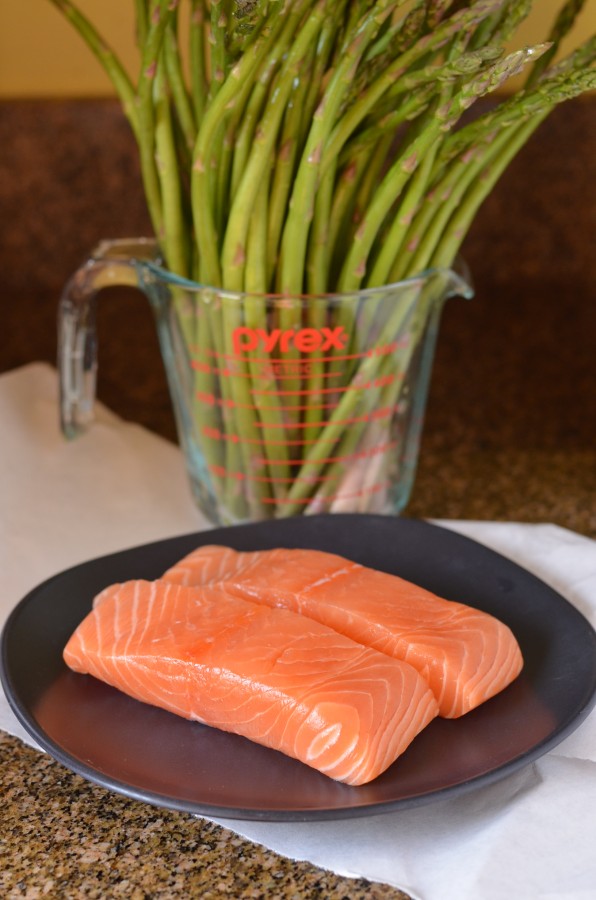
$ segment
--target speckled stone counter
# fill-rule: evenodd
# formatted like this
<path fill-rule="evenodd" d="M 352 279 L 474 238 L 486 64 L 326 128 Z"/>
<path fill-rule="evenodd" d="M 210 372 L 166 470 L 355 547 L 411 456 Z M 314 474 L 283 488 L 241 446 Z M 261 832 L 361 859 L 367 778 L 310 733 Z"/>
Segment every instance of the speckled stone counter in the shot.
<path fill-rule="evenodd" d="M 524 149 L 481 212 L 463 251 L 475 279 L 476 299 L 448 301 L 443 317 L 416 484 L 407 514 L 416 517 L 549 521 L 596 538 L 596 269 L 594 247 L 596 216 L 596 103 L 583 99 L 560 108 Z M 209 897 L 373 898 L 405 896 L 385 886 L 339 878 L 307 864 L 291 862 L 216 827 L 183 814 L 154 809 L 89 784 L 13 738 L 0 734 L 0 893 L 1 897 L 134 898 Z M 113 101 L 0 104 L 1 311 L 0 372 L 36 360 L 55 361 L 55 310 L 62 284 L 100 238 L 149 234 L 132 141 L 117 105 Z M 99 397 L 116 412 L 175 441 L 174 423 L 151 315 L 145 299 L 135 291 L 109 290 L 101 298 L 99 321 L 100 359 Z"/>
<path fill-rule="evenodd" d="M 3 802 L 0 847 L 0 895 L 4 898 L 124 898 L 128 900 L 166 900 L 171 897 L 322 898 L 329 900 L 372 898 L 405 898 L 405 894 L 383 885 L 371 885 L 368 881 L 343 879 L 307 864 L 290 861 L 245 840 L 218 826 L 180 813 L 155 809 L 96 787 L 16 740 L 0 732 L 0 760 Z"/>

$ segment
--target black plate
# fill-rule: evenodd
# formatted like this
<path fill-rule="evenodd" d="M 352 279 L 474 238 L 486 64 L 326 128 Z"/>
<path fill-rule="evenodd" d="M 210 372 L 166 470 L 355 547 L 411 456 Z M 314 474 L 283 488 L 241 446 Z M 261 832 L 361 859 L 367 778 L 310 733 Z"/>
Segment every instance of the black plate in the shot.
<path fill-rule="evenodd" d="M 2 646 L 2 680 L 13 710 L 37 742 L 61 763 L 94 782 L 131 797 L 160 806 L 217 817 L 291 821 L 353 817 L 415 806 L 490 783 L 533 761 L 552 748 L 580 724 L 596 701 L 596 634 L 582 615 L 559 595 L 525 570 L 469 539 L 425 522 L 381 516 L 331 515 L 253 524 L 177 537 L 100 558 L 68 570 L 43 583 L 22 600 L 5 625 Z M 62 661 L 62 649 L 74 629 L 90 609 L 93 597 L 108 584 L 136 578 L 154 579 L 185 554 L 204 543 L 222 543 L 244 551 L 279 546 L 317 548 L 341 554 L 364 564 L 403 576 L 447 598 L 467 603 L 499 617 L 513 629 L 526 660 L 523 674 L 501 694 L 459 720 L 434 720 L 390 769 L 367 786 L 349 787 L 335 782 L 296 761 L 243 739 L 178 717 L 129 698 L 93 678 L 72 673 Z"/>

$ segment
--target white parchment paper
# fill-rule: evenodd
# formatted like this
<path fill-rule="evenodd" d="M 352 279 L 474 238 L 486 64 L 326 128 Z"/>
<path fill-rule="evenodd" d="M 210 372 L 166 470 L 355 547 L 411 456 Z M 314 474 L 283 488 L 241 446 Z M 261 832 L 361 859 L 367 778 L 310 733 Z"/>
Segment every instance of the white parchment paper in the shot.
<path fill-rule="evenodd" d="M 541 760 L 506 780 L 474 792 L 417 809 L 338 822 L 266 823 L 220 820 L 221 824 L 288 857 L 305 860 L 342 875 L 367 878 L 397 886 L 420 900 L 503 900 L 506 896 L 534 900 L 596 900 L 596 713 L 592 713 L 579 729 Z M 41 581 L 75 564 L 128 547 L 210 527 L 193 506 L 180 449 L 139 427 L 124 422 L 99 405 L 96 422 L 87 435 L 67 443 L 59 432 L 57 421 L 57 383 L 55 369 L 43 364 L 33 364 L 0 377 L 0 626 L 21 598 Z M 525 567 L 562 594 L 596 626 L 596 542 L 549 524 L 490 523 L 445 521 L 437 523 L 475 539 Z M 0 698 L 0 728 L 35 746 L 12 713 L 3 694 Z"/>

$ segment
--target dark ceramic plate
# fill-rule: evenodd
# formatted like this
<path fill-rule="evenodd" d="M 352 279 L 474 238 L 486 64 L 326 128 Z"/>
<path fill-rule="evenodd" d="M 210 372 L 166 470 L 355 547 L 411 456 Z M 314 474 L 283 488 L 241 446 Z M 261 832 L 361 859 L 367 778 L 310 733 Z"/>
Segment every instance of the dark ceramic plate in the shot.
<path fill-rule="evenodd" d="M 424 522 L 380 516 L 337 515 L 272 521 L 177 537 L 110 555 L 67 570 L 42 584 L 22 600 L 5 625 L 2 647 L 2 681 L 15 714 L 39 744 L 64 765 L 104 787 L 159 806 L 219 817 L 291 821 L 352 817 L 392 811 L 452 796 L 499 779 L 545 754 L 580 724 L 596 701 L 596 633 L 578 611 L 534 576 L 490 550 L 466 538 Z M 499 617 L 510 626 L 519 641 L 525 660 L 524 672 L 507 690 L 460 720 L 436 720 L 418 736 L 404 755 L 379 778 L 364 787 L 346 787 L 291 759 L 241 738 L 186 720 L 131 699 L 91 677 L 74 674 L 63 663 L 61 653 L 67 639 L 91 607 L 92 599 L 107 584 L 137 578 L 153 579 L 193 548 L 205 543 L 219 543 L 246 550 L 279 546 L 316 548 L 339 553 L 364 564 L 405 577 L 445 597 L 475 606 Z"/>

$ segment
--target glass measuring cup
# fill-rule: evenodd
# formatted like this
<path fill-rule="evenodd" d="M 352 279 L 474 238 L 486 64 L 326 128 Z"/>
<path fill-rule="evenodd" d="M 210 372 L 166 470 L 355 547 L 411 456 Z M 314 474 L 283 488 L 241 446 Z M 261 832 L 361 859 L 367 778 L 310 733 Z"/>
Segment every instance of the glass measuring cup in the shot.
<path fill-rule="evenodd" d="M 399 514 L 408 502 L 414 479 L 422 424 L 441 310 L 447 297 L 473 296 L 466 272 L 440 268 L 392 285 L 349 293 L 314 296 L 261 295 L 226 291 L 179 278 L 162 267 L 156 242 L 149 239 L 104 241 L 66 284 L 59 308 L 59 365 L 61 426 L 65 435 L 73 438 L 92 423 L 97 367 L 95 323 L 97 295 L 101 288 L 118 284 L 135 286 L 147 295 L 153 310 L 178 431 L 195 500 L 203 513 L 214 523 L 223 524 L 300 514 L 354 511 Z"/>

